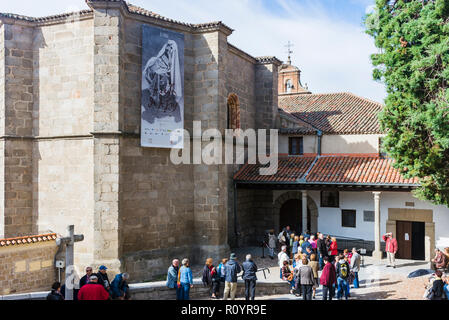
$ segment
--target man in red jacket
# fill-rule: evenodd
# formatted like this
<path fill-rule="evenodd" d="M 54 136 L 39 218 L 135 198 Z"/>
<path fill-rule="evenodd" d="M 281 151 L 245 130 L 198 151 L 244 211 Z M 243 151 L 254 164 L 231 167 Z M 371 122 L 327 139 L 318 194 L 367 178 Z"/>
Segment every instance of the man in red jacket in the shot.
<path fill-rule="evenodd" d="M 330 261 L 329 263 L 329 257 L 324 255 L 323 260 L 325 264 L 320 278 L 320 283 L 323 287 L 322 293 L 323 299 L 323 300 L 327 300 L 328 292 L 329 294 L 329 300 L 333 300 L 332 299 L 335 293 L 335 286 L 337 283 L 336 270 L 334 266 Z"/>
<path fill-rule="evenodd" d="M 105 290 L 104 286 L 97 283 L 98 279 L 96 275 L 92 275 L 89 279 L 89 282 L 80 289 L 78 293 L 78 300 L 108 300 L 109 296 L 109 293 Z"/>
<path fill-rule="evenodd" d="M 397 241 L 393 236 L 393 232 L 392 234 L 391 232 L 386 234 L 382 237 L 386 244 L 385 250 L 387 254 L 388 260 L 388 262 L 387 267 L 393 266 L 391 267 L 396 268 L 395 263 L 395 254 L 397 253 L 398 247 Z"/>

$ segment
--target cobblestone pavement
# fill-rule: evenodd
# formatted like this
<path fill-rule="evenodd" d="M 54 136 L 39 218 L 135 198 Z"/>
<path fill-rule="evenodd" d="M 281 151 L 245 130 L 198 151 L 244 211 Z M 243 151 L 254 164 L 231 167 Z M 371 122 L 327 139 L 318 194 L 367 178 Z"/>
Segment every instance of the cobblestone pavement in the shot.
<path fill-rule="evenodd" d="M 425 261 L 397 260 L 397 268 L 385 267 L 385 260 L 379 263 L 370 257 L 364 257 L 364 266 L 359 273 L 360 285 L 358 289 L 351 288 L 350 293 L 351 295 L 350 300 L 401 300 L 405 299 L 410 300 L 423 300 L 424 287 L 427 282 L 430 275 L 423 276 L 415 278 L 407 278 L 408 274 L 413 271 L 420 269 L 428 269 L 429 265 Z M 236 251 L 239 263 L 243 261 L 246 253 L 251 253 L 255 262 L 259 268 L 269 268 L 271 273 L 267 275 L 266 281 L 280 282 L 279 269 L 277 265 L 277 257 L 273 260 L 267 257 L 263 259 L 260 257 L 262 253 L 261 248 L 241 248 Z M 290 294 L 279 295 L 255 297 L 260 300 L 272 299 L 279 300 L 298 300 L 303 299 Z M 195 276 L 201 276 L 202 266 L 193 266 Z M 317 289 L 316 299 L 322 299 L 321 291 L 321 287 Z M 263 279 L 263 275 L 260 271 L 258 274 L 259 279 Z M 242 298 L 236 299 L 241 300 Z"/>

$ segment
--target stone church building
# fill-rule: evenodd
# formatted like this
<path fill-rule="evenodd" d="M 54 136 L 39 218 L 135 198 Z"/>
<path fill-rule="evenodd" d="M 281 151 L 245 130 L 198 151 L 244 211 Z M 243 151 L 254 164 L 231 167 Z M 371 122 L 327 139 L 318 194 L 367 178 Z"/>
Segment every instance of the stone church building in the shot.
<path fill-rule="evenodd" d="M 37 18 L 3 13 L 0 17 L 0 89 L 0 132 L 0 239 L 53 232 L 65 236 L 68 224 L 74 224 L 76 233 L 84 233 L 84 241 L 75 244 L 75 264 L 81 272 L 87 266 L 107 265 L 111 271 L 125 270 L 133 274 L 133 280 L 145 280 L 164 272 L 174 257 L 189 257 L 195 262 L 211 255 L 217 259 L 228 255 L 230 222 L 233 199 L 233 175 L 238 167 L 231 165 L 175 165 L 170 162 L 170 149 L 140 147 L 142 25 L 151 25 L 183 33 L 185 40 L 184 58 L 185 102 L 184 127 L 191 132 L 193 120 L 201 120 L 202 129 L 210 128 L 227 129 L 228 96 L 232 105 L 240 109 L 239 124 L 241 128 L 275 128 L 277 116 L 277 70 L 281 62 L 274 57 L 253 57 L 226 41 L 233 30 L 221 22 L 198 24 L 182 23 L 118 0 L 103 1 L 87 0 L 88 9 L 80 12 Z"/>
<path fill-rule="evenodd" d="M 86 0 L 88 9 L 78 12 L 38 18 L 2 13 L 0 19 L 0 239 L 54 233 L 65 237 L 68 224 L 74 224 L 76 233 L 84 233 L 84 241 L 75 244 L 75 263 L 81 274 L 86 266 L 107 265 L 112 274 L 118 270 L 132 273 L 132 281 L 143 281 L 165 272 L 172 259 L 188 257 L 198 264 L 211 255 L 216 261 L 228 255 L 231 247 L 260 244 L 267 229 L 279 229 L 290 223 L 296 230 L 305 229 L 373 241 L 377 243 L 376 232 L 395 229 L 401 220 L 420 222 L 416 232 L 422 234 L 426 259 L 438 240 L 444 238 L 448 225 L 448 209 L 416 200 L 409 193 L 418 183 L 403 179 L 391 166 L 391 160 L 382 156 L 379 146 L 380 132 L 376 116 L 382 105 L 348 93 L 330 94 L 313 94 L 301 85 L 299 69 L 272 56 L 253 57 L 228 42 L 232 29 L 220 22 L 197 24 L 178 22 L 120 0 Z M 201 120 L 202 129 L 217 128 L 222 132 L 227 128 L 279 129 L 279 170 L 275 176 L 258 177 L 257 165 L 171 164 L 170 149 L 140 147 L 142 44 L 142 25 L 149 25 L 182 33 L 185 39 L 184 58 L 184 127 L 191 133 L 193 120 Z"/>

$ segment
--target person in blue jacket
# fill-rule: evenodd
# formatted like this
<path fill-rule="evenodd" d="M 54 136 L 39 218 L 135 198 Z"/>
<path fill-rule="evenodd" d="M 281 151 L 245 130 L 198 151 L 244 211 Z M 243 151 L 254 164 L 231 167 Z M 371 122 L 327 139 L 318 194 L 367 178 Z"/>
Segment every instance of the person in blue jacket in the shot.
<path fill-rule="evenodd" d="M 190 290 L 193 286 L 193 277 L 192 272 L 189 266 L 189 260 L 186 258 L 182 260 L 182 265 L 180 269 L 179 268 L 178 284 L 178 288 L 180 288 L 180 300 L 189 300 L 189 294 Z"/>
<path fill-rule="evenodd" d="M 125 300 L 129 300 L 129 287 L 127 283 L 127 282 L 129 278 L 129 274 L 127 273 L 122 273 L 116 275 L 110 286 L 111 288 L 112 294 L 112 298 L 114 299 Z"/>

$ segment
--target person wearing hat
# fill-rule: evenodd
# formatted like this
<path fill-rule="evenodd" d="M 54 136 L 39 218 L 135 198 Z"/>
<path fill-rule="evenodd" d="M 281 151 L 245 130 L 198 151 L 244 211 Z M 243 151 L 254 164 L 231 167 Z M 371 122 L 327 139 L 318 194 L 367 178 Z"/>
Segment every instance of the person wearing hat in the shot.
<path fill-rule="evenodd" d="M 99 268 L 99 272 L 96 275 L 98 279 L 98 284 L 99 284 L 103 285 L 106 290 L 110 293 L 110 282 L 107 273 L 106 274 L 107 267 L 103 265 L 102 264 Z"/>
<path fill-rule="evenodd" d="M 80 289 L 78 293 L 78 300 L 108 300 L 109 298 L 109 294 L 101 284 L 98 284 L 98 277 L 95 275 L 91 275 L 89 279 L 89 282 Z"/>
<path fill-rule="evenodd" d="M 386 267 L 391 267 L 396 268 L 395 261 L 395 256 L 398 250 L 398 245 L 397 240 L 393 237 L 393 233 L 389 232 L 382 236 L 384 242 L 385 241 L 386 243 L 385 250 L 387 254 L 388 259 L 388 263 Z"/>
<path fill-rule="evenodd" d="M 237 288 L 237 274 L 241 272 L 241 268 L 237 261 L 236 254 L 231 252 L 230 259 L 226 264 L 225 267 L 225 287 L 224 291 L 223 300 L 227 300 L 229 294 L 232 301 L 233 299 L 234 301 Z"/>

